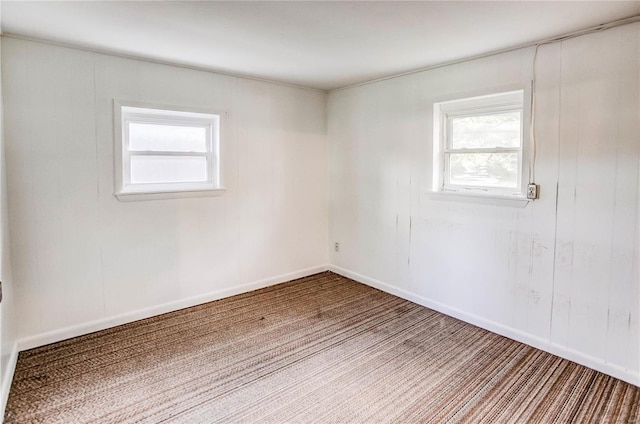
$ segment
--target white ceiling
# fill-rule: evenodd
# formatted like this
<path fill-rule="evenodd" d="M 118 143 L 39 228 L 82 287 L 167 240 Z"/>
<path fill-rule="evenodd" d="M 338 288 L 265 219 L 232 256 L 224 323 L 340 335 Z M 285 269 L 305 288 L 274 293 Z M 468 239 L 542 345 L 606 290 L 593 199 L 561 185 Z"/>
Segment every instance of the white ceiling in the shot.
<path fill-rule="evenodd" d="M 328 90 L 542 39 L 640 13 L 640 1 L 532 2 L 518 1 L 492 2 L 269 2 L 124 2 L 102 1 L 68 2 L 21 2 L 4 0 L 1 6 L 1 24 L 3 33 L 35 38 L 111 52 Z"/>

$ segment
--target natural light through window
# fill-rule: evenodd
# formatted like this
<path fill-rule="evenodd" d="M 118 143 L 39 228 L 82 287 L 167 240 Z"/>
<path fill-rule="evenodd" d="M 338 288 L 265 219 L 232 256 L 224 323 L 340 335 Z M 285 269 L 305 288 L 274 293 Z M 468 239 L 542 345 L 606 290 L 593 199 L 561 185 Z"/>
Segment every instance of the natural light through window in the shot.
<path fill-rule="evenodd" d="M 219 136 L 220 122 L 220 115 L 117 104 L 116 111 L 119 115 L 117 121 L 120 125 L 116 132 L 120 136 L 115 145 L 119 151 L 116 162 L 117 186 L 116 195 L 121 196 L 141 194 L 174 193 L 194 193 L 220 190 Z"/>
<path fill-rule="evenodd" d="M 464 194 L 522 197 L 524 144 L 523 139 L 523 124 L 524 118 L 523 91 L 511 92 L 438 103 L 434 104 L 434 159 L 434 190 Z"/>

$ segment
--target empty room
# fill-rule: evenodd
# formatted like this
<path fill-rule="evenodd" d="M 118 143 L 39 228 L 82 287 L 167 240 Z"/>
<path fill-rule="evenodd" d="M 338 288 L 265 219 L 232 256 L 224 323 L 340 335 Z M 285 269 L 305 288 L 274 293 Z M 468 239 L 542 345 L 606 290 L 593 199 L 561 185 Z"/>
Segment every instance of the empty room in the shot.
<path fill-rule="evenodd" d="M 640 423 L 640 1 L 2 1 L 0 7 L 0 414 L 3 423 Z"/>

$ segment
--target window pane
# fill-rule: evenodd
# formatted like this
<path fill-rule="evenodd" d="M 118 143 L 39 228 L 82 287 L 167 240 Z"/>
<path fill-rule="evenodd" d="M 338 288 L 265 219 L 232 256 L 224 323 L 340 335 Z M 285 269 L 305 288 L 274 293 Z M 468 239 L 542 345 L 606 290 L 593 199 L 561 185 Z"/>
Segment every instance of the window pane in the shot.
<path fill-rule="evenodd" d="M 452 135 L 450 147 L 455 149 L 468 148 L 521 147 L 520 112 L 506 112 L 497 114 L 460 117 L 455 117 L 451 118 L 451 125 Z"/>
<path fill-rule="evenodd" d="M 449 176 L 450 184 L 458 185 L 475 186 L 506 188 L 517 188 L 518 184 L 518 153 L 509 152 L 511 153 L 481 153 L 449 154 Z"/>
<path fill-rule="evenodd" d="M 166 151 L 189 152 L 207 152 L 207 132 L 205 127 L 178 126 L 170 125 L 131 122 L 129 125 L 129 149 L 133 151 Z"/>
<path fill-rule="evenodd" d="M 207 181 L 207 162 L 206 157 L 200 156 L 149 156 L 133 155 L 131 158 L 131 183 L 135 184 L 140 183 L 162 183 L 185 182 L 200 182 Z"/>

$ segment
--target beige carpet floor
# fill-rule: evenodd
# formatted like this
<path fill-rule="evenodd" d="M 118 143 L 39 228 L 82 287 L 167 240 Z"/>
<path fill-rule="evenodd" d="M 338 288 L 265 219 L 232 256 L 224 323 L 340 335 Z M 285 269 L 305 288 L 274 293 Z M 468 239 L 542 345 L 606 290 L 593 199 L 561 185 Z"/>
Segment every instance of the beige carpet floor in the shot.
<path fill-rule="evenodd" d="M 5 423 L 243 423 L 250 422 L 273 423 L 456 423 L 639 423 L 640 388 L 576 364 L 328 272 L 320 274 L 249 293 L 163 315 L 20 353 L 5 417 Z"/>

